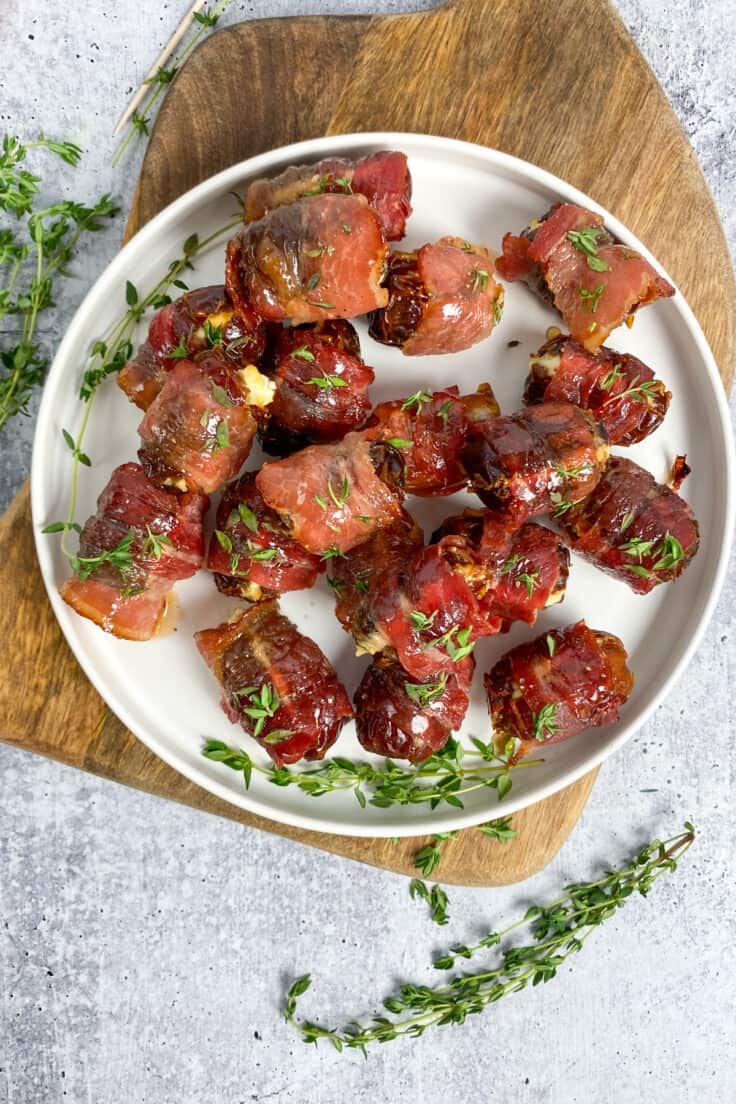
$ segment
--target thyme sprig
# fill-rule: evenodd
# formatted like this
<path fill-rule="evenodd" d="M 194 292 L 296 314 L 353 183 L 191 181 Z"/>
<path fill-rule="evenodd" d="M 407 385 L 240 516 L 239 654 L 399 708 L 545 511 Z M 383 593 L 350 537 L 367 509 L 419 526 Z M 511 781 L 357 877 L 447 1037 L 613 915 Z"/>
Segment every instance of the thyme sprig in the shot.
<path fill-rule="evenodd" d="M 0 210 L 16 219 L 26 218 L 26 235 L 19 235 L 13 226 L 0 226 L 0 324 L 6 316 L 18 317 L 18 342 L 0 349 L 0 428 L 14 415 L 27 413 L 32 392 L 43 381 L 48 363 L 35 339 L 39 315 L 51 305 L 55 278 L 70 275 L 68 267 L 83 235 L 98 231 L 118 212 L 111 198 L 106 193 L 91 207 L 72 201 L 63 201 L 33 210 L 42 179 L 25 168 L 27 151 L 37 148 L 47 149 L 73 167 L 79 163 L 82 151 L 72 142 L 59 142 L 43 137 L 32 143 L 21 143 L 18 138 L 5 135 L 0 150 Z"/>
<path fill-rule="evenodd" d="M 456 945 L 434 962 L 435 969 L 448 970 L 496 947 L 496 963 L 474 973 L 461 972 L 444 984 L 433 986 L 405 983 L 382 1003 L 393 1018 L 377 1013 L 367 1024 L 353 1020 L 337 1030 L 322 1026 L 311 1020 L 297 1018 L 297 1001 L 311 986 L 309 973 L 297 978 L 288 989 L 284 1009 L 285 1020 L 297 1030 L 304 1042 L 315 1043 L 326 1038 L 337 1050 L 360 1049 L 366 1056 L 368 1046 L 404 1036 L 418 1037 L 431 1027 L 464 1023 L 469 1015 L 478 1014 L 497 1001 L 527 987 L 550 981 L 569 957 L 580 951 L 590 934 L 606 920 L 614 916 L 635 892 L 645 897 L 662 874 L 676 871 L 679 859 L 688 851 L 696 835 L 692 824 L 686 821 L 682 832 L 663 841 L 656 839 L 640 850 L 630 863 L 593 881 L 568 885 L 557 900 L 530 908 L 521 919 L 498 931 L 490 931 L 474 945 Z M 513 933 L 525 926 L 530 929 L 530 942 L 520 946 L 506 940 Z"/>
<path fill-rule="evenodd" d="M 222 741 L 211 739 L 205 742 L 201 753 L 208 759 L 218 762 L 243 775 L 245 787 L 249 788 L 253 772 L 259 773 L 271 783 L 283 787 L 294 785 L 310 797 L 321 797 L 327 794 L 344 791 L 353 792 L 360 806 L 365 808 L 367 804 L 380 808 L 428 803 L 433 810 L 443 802 L 457 808 L 464 808 L 462 798 L 469 793 L 484 788 L 495 789 L 501 801 L 512 787 L 511 772 L 539 764 L 543 760 L 527 759 L 513 764 L 497 753 L 491 744 L 472 738 L 473 750 L 467 750 L 452 737 L 445 747 L 420 764 L 402 768 L 390 759 L 384 759 L 381 766 L 337 757 L 326 759 L 319 766 L 299 771 L 257 764 L 244 750 L 231 747 Z"/>
<path fill-rule="evenodd" d="M 61 550 L 74 569 L 78 557 L 67 545 L 68 533 L 81 531 L 75 520 L 80 464 L 91 467 L 91 461 L 82 448 L 98 387 L 107 377 L 118 372 L 133 354 L 132 338 L 139 321 L 148 309 L 158 309 L 171 301 L 168 292 L 172 287 L 185 287 L 180 277 L 184 270 L 193 267 L 193 260 L 203 250 L 229 233 L 242 219 L 238 216 L 202 240 L 194 233 L 183 243 L 181 256 L 170 263 L 166 272 L 142 298 L 137 289 L 128 280 L 125 290 L 126 309 L 122 316 L 110 326 L 101 339 L 94 342 L 81 381 L 79 396 L 83 404 L 83 412 L 76 438 L 67 430 L 63 430 L 64 438 L 72 453 L 72 466 L 69 504 L 66 520 L 53 522 L 45 526 L 42 531 L 48 534 L 61 533 Z"/>
<path fill-rule="evenodd" d="M 206 9 L 193 15 L 198 26 L 193 36 L 174 58 L 169 67 L 161 66 L 154 75 L 145 82 L 150 88 L 139 108 L 132 115 L 127 133 L 121 142 L 112 159 L 113 166 L 117 165 L 135 135 L 148 136 L 151 120 L 151 112 L 156 102 L 167 86 L 171 83 L 182 64 L 209 29 L 215 28 L 229 0 L 221 0 L 210 10 Z"/>

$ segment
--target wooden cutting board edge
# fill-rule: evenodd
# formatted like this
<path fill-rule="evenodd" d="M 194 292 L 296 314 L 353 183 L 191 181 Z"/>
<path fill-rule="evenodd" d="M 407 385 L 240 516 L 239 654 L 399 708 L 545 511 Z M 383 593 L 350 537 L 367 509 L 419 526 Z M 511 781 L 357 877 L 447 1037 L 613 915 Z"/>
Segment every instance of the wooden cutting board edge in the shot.
<path fill-rule="evenodd" d="M 453 37 L 468 33 L 492 8 L 498 22 L 509 0 L 455 0 L 443 8 L 421 14 L 378 17 L 301 17 L 265 20 L 222 29 L 205 41 L 179 74 L 163 104 L 145 158 L 131 208 L 126 237 L 174 196 L 151 203 L 152 181 L 169 180 L 176 167 L 176 114 L 185 106 L 191 118 L 211 81 L 213 59 L 230 50 L 234 64 L 247 60 L 263 88 L 279 87 L 274 75 L 279 64 L 290 63 L 308 37 L 312 47 L 301 66 L 287 68 L 298 106 L 306 89 L 310 99 L 308 112 L 270 118 L 265 110 L 273 97 L 251 97 L 247 132 L 239 132 L 237 150 L 208 150 L 209 160 L 193 169 L 207 175 L 263 149 L 323 133 L 383 128 L 458 133 L 440 116 L 440 125 L 407 125 L 390 114 L 361 126 L 354 109 L 365 80 L 386 61 L 387 47 L 419 55 L 429 40 L 442 42 L 449 51 Z M 16 720 L 3 738 L 94 773 L 303 842 L 377 866 L 411 874 L 417 841 L 372 840 L 305 832 L 253 817 L 203 791 L 163 764 L 121 726 L 87 682 L 62 639 L 47 602 L 37 632 L 44 643 L 54 636 L 51 692 L 37 708 L 9 709 L 9 700 L 27 685 L 38 696 L 38 679 L 27 679 L 29 664 L 12 663 L 13 692 L 0 692 L 0 716 Z M 513 816 L 521 835 L 503 848 L 467 830 L 448 844 L 441 874 L 443 881 L 464 884 L 500 885 L 523 879 L 547 863 L 563 843 L 582 811 L 596 776 L 595 770 L 571 787 Z M 621 51 L 627 51 L 646 93 L 663 101 L 668 140 L 687 146 L 683 165 L 709 216 L 722 247 L 717 258 L 723 276 L 720 292 L 728 302 L 728 284 L 736 290 L 727 254 L 702 174 L 682 131 L 647 64 L 632 44 L 619 17 L 604 0 L 595 0 L 604 20 L 598 26 Z M 17 595 L 18 569 L 30 553 L 36 577 L 27 579 L 24 590 L 37 599 L 40 585 L 28 522 L 28 491 L 25 487 L 0 523 L 0 549 L 18 548 L 22 556 L 5 556 L 0 567 L 0 595 Z M 542 6 L 560 15 L 569 0 L 533 7 L 527 2 L 514 4 L 513 21 L 537 20 Z M 725 312 L 722 330 L 709 335 L 722 350 L 733 351 L 733 312 Z M 75 716 L 92 736 L 73 747 L 60 723 L 75 724 Z M 24 620 L 11 615 L 6 601 L 0 604 L 0 626 L 22 632 Z M 315 83 L 326 49 L 336 59 L 327 78 Z M 211 102 L 221 106 L 231 92 L 229 80 L 212 93 Z M 733 355 L 720 362 L 725 384 L 732 370 Z M 64 686 L 76 688 L 72 710 L 63 698 Z M 32 666 L 40 651 L 31 647 L 24 656 Z M 462 136 L 482 141 L 461 121 Z M 495 144 L 518 154 L 512 143 L 499 139 Z M 572 181 L 598 194 L 583 177 Z M 411 90 L 411 73 L 403 85 L 404 98 Z M 361 107 L 375 111 L 377 105 L 362 100 Z M 180 192 L 198 181 L 185 179 Z M 28 613 L 29 600 L 17 608 Z"/>

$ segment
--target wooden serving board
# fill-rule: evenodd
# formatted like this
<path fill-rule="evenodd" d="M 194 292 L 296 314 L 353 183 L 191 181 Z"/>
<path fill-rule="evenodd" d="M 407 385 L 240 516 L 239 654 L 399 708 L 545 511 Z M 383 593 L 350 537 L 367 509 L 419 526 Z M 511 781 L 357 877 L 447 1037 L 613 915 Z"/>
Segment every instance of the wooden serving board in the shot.
<path fill-rule="evenodd" d="M 736 287 L 717 214 L 692 150 L 660 87 L 609 4 L 598 0 L 454 0 L 436 11 L 392 17 L 306 17 L 245 23 L 214 33 L 191 57 L 170 88 L 149 143 L 127 229 L 128 237 L 180 193 L 226 166 L 273 147 L 327 133 L 376 130 L 417 131 L 464 139 L 505 150 L 559 174 L 612 210 L 641 238 L 668 269 L 694 308 L 715 353 L 726 387 L 734 367 Z M 28 491 L 25 487 L 0 524 L 0 644 L 4 677 L 0 686 L 0 736 L 9 742 L 129 785 L 378 866 L 411 874 L 418 841 L 365 840 L 297 830 L 251 816 L 212 796 L 168 768 L 123 728 L 86 680 L 63 639 L 46 599 L 33 548 Z M 502 847 L 469 830 L 448 844 L 440 875 L 448 883 L 499 885 L 525 878 L 550 861 L 576 822 L 594 783 L 595 771 L 570 788 L 514 816 L 518 838 Z"/>

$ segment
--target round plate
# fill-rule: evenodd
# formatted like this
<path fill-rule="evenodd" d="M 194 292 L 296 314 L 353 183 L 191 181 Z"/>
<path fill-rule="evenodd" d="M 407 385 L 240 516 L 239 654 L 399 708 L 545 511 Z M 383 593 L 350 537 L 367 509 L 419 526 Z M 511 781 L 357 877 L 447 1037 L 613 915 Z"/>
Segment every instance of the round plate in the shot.
<path fill-rule="evenodd" d="M 490 727 L 481 676 L 508 648 L 541 632 L 585 618 L 589 626 L 618 634 L 628 650 L 637 685 L 617 724 L 590 731 L 544 750 L 543 764 L 513 773 L 513 787 L 500 806 L 495 791 L 483 788 L 467 795 L 463 808 L 418 806 L 361 809 L 351 792 L 310 798 L 294 787 L 278 788 L 256 773 L 246 793 L 241 776 L 201 756 L 204 738 L 217 738 L 247 749 L 257 763 L 270 763 L 258 745 L 228 721 L 219 706 L 219 688 L 191 641 L 193 631 L 220 623 L 234 611 L 237 602 L 218 594 L 207 571 L 177 586 L 178 628 L 147 644 L 116 640 L 74 613 L 61 600 L 56 589 L 69 572 L 56 538 L 40 535 L 41 526 L 67 515 L 71 458 L 62 438 L 62 426 L 75 433 L 80 420 L 79 379 L 90 346 L 124 310 L 124 288 L 128 278 L 145 293 L 180 253 L 183 241 L 196 230 L 201 239 L 228 221 L 235 209 L 231 192 L 242 192 L 249 180 L 330 155 L 359 156 L 384 147 L 407 152 L 415 189 L 406 243 L 412 248 L 450 233 L 497 249 L 505 230 L 517 231 L 559 199 L 601 210 L 595 202 L 557 178 L 519 159 L 474 145 L 434 137 L 388 133 L 330 137 L 282 148 L 234 166 L 180 197 L 140 231 L 99 278 L 70 324 L 48 376 L 37 425 L 32 472 L 32 505 L 39 560 L 54 612 L 83 670 L 118 717 L 163 760 L 217 796 L 273 820 L 324 832 L 372 836 L 402 836 L 458 828 L 520 809 L 575 781 L 621 747 L 657 707 L 696 649 L 723 581 L 733 520 L 733 457 L 726 403 L 713 356 L 691 310 L 679 293 L 638 313 L 633 329 L 619 328 L 608 343 L 649 363 L 674 395 L 665 423 L 649 440 L 625 451 L 662 481 L 677 453 L 686 453 L 693 470 L 683 489 L 701 524 L 701 549 L 682 578 L 643 597 L 574 556 L 564 603 L 542 613 L 535 628 L 518 624 L 510 633 L 481 641 L 476 647 L 477 669 L 471 704 L 460 737 L 489 739 Z M 377 402 L 452 383 L 468 393 L 489 379 L 504 412 L 519 408 L 528 355 L 544 341 L 546 327 L 560 321 L 520 284 L 507 285 L 504 318 L 490 338 L 463 354 L 410 358 L 372 341 L 359 322 L 364 358 L 377 370 L 371 398 Z M 99 390 L 84 446 L 94 466 L 81 469 L 77 518 L 81 523 L 94 511 L 95 500 L 115 466 L 136 456 L 139 414 L 110 379 Z M 352 642 L 335 620 L 333 597 L 323 578 L 313 589 L 284 596 L 284 612 L 323 648 L 352 695 L 369 660 L 354 658 Z M 438 500 L 407 499 L 426 532 L 442 518 L 477 500 L 460 495 Z M 190 287 L 223 282 L 224 244 L 197 257 Z M 345 757 L 366 759 L 351 726 L 345 728 L 332 752 Z M 601 212 L 615 235 L 653 260 L 639 241 L 606 211 Z M 262 459 L 256 449 L 247 466 L 258 467 Z"/>

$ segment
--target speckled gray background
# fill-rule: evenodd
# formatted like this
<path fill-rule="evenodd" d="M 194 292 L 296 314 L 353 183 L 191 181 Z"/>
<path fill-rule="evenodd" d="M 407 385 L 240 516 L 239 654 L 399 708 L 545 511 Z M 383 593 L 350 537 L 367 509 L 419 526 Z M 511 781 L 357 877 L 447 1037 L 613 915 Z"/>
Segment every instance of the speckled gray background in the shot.
<path fill-rule="evenodd" d="M 196 1104 L 274 1101 L 292 1104 L 342 1104 L 346 1100 L 534 1104 L 685 1104 L 734 1100 L 736 993 L 733 950 L 734 906 L 733 635 L 733 576 L 701 648 L 682 682 L 646 728 L 603 771 L 577 831 L 549 869 L 518 889 L 451 892 L 452 926 L 441 931 L 428 923 L 423 906 L 409 902 L 405 881 L 135 793 L 0 746 L 0 1101 L 16 1104 Z M 374 1009 L 395 978 L 430 979 L 429 952 L 449 940 L 466 939 L 569 879 L 592 876 L 602 860 L 617 861 L 651 833 L 672 830 L 687 816 L 702 830 L 698 846 L 675 880 L 660 884 L 648 901 L 635 901 L 591 940 L 572 968 L 550 985 L 505 1001 L 484 1017 L 412 1042 L 396 1042 L 368 1059 L 304 1047 L 279 1019 L 278 1008 L 285 976 L 311 969 L 316 982 L 304 1010 L 333 1023 Z M 110 189 L 128 208 L 138 167 L 136 155 L 114 172 L 110 167 L 112 122 L 184 9 L 184 2 L 3 0 L 0 16 L 4 47 L 0 81 L 0 128 L 30 136 L 39 130 L 77 140 L 88 152 L 73 179 L 73 193 L 82 200 Z M 619 0 L 618 7 L 673 102 L 694 144 L 736 249 L 736 107 L 732 91 L 736 22 L 733 0 Z M 52 348 L 76 304 L 116 250 L 122 219 L 78 261 L 45 325 L 44 338 Z M 266 0 L 256 4 L 232 3 L 227 20 L 318 11 L 399 11 L 431 4 L 396 2 L 327 4 Z M 6 504 L 29 470 L 32 420 L 12 424 L 1 439 L 0 498 Z M 45 164 L 50 193 L 72 191 L 69 171 L 53 174 Z"/>

